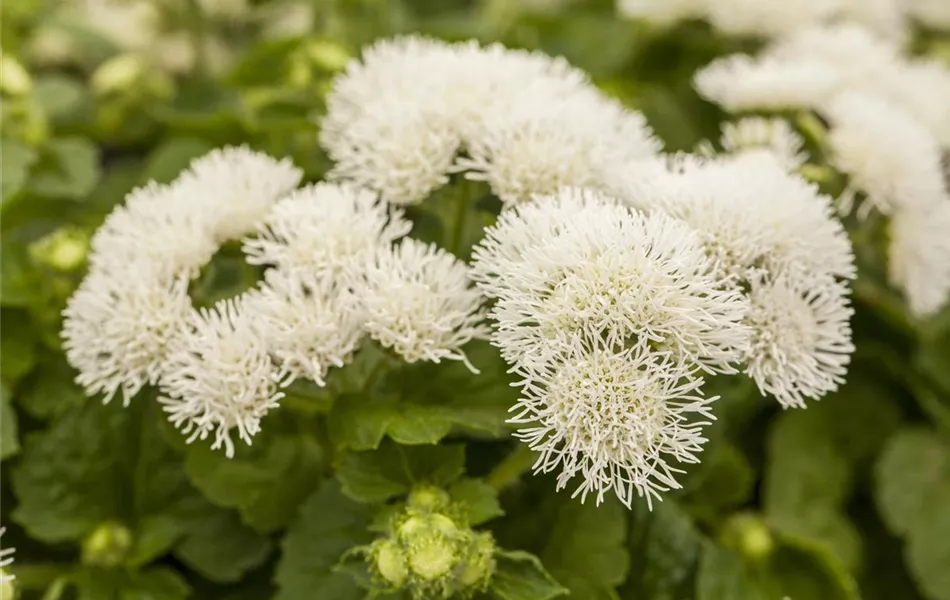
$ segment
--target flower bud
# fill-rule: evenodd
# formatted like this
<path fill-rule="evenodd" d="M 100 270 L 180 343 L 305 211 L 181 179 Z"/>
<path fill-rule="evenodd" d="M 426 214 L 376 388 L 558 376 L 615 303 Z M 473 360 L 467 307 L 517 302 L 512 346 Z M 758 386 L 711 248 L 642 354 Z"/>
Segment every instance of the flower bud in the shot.
<path fill-rule="evenodd" d="M 470 588 L 485 589 L 495 569 L 495 562 L 494 558 L 495 546 L 494 541 L 490 533 L 481 533 L 476 536 L 460 566 L 458 577 L 458 583 L 461 588 Z"/>
<path fill-rule="evenodd" d="M 389 583 L 396 587 L 402 587 L 405 583 L 409 574 L 405 556 L 401 548 L 396 542 L 386 539 L 379 542 L 373 545 L 372 552 L 375 562 L 375 566 L 381 576 Z"/>
<path fill-rule="evenodd" d="M 61 271 L 71 271 L 77 268 L 85 261 L 89 248 L 89 237 L 83 230 L 73 227 L 62 227 L 30 245 L 29 251 L 35 261 Z"/>
<path fill-rule="evenodd" d="M 458 549 L 451 539 L 440 536 L 434 536 L 414 541 L 407 549 L 409 566 L 413 573 L 426 582 L 448 577 L 459 560 Z"/>
<path fill-rule="evenodd" d="M 100 525 L 82 541 L 82 564 L 92 566 L 113 567 L 122 563 L 132 545 L 132 535 L 130 530 L 122 524 L 113 522 L 108 522 Z"/>
<path fill-rule="evenodd" d="M 726 544 L 735 548 L 744 556 L 753 560 L 763 560 L 772 554 L 775 545 L 773 537 L 766 522 L 759 515 L 741 514 L 733 517 L 728 521 L 723 532 L 723 540 Z"/>
<path fill-rule="evenodd" d="M 424 486 L 414 489 L 407 499 L 408 506 L 417 510 L 429 512 L 441 510 L 448 506 L 450 499 L 447 493 L 435 487 Z"/>
<path fill-rule="evenodd" d="M 114 57 L 101 64 L 92 75 L 91 82 L 92 89 L 98 94 L 103 95 L 127 91 L 134 87 L 148 72 L 148 66 L 144 58 L 135 54 L 123 54 Z"/>

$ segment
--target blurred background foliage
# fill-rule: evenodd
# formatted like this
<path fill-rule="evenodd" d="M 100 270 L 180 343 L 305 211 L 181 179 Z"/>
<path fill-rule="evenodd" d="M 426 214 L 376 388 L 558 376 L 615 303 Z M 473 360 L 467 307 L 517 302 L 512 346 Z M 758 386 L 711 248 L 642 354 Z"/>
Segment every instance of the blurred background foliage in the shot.
<path fill-rule="evenodd" d="M 189 0 L 56 2 L 4 0 L 0 9 L 2 44 L 2 213 L 2 404 L 0 521 L 9 528 L 2 542 L 17 549 L 14 571 L 21 598 L 113 600 L 357 598 L 336 585 L 332 568 L 342 548 L 367 541 L 366 521 L 354 500 L 379 500 L 378 485 L 401 491 L 378 456 L 385 444 L 465 441 L 466 473 L 499 488 L 502 517 L 487 523 L 502 547 L 533 552 L 557 581 L 579 599 L 684 600 L 950 600 L 950 314 L 916 324 L 892 293 L 870 276 L 855 289 L 857 350 L 847 386 L 805 410 L 782 411 L 745 382 L 723 378 L 713 383 L 722 397 L 702 465 L 690 470 L 683 488 L 650 511 L 639 501 L 630 512 L 615 502 L 579 504 L 544 477 L 516 477 L 527 465 L 505 435 L 504 413 L 513 400 L 502 365 L 487 346 L 470 351 L 485 374 L 476 388 L 454 368 L 396 367 L 369 350 L 331 380 L 328 390 L 296 390 L 266 422 L 261 438 L 229 461 L 199 445 L 189 446 L 161 418 L 154 402 L 137 401 L 128 409 L 85 398 L 59 348 L 60 310 L 83 274 L 89 236 L 130 189 L 149 180 L 169 181 L 193 158 L 216 146 L 241 143 L 296 162 L 309 180 L 320 180 L 329 163 L 315 142 L 323 96 L 333 76 L 374 39 L 412 31 L 451 40 L 477 39 L 561 55 L 588 72 L 603 89 L 642 111 L 670 151 L 692 149 L 701 139 L 716 139 L 723 115 L 691 90 L 691 74 L 718 55 L 756 47 L 754 42 L 726 39 L 699 22 L 659 28 L 621 20 L 609 0 Z M 252 280 L 239 253 L 223 251 L 192 289 L 198 303 L 233 294 Z M 434 240 L 448 216 L 428 202 L 413 217 Z M 548 598 L 551 592 L 542 586 L 506 598 Z M 948 42 L 921 35 L 921 50 Z"/>

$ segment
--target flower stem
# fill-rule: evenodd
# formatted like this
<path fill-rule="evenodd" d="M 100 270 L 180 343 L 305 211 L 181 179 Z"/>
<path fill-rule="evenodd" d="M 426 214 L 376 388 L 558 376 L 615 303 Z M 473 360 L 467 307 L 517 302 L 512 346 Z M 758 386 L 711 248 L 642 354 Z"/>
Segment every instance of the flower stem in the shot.
<path fill-rule="evenodd" d="M 526 445 L 519 443 L 516 449 L 499 463 L 489 474 L 486 479 L 487 483 L 497 490 L 501 490 L 517 482 L 524 473 L 530 470 L 536 458 L 533 451 Z"/>
<path fill-rule="evenodd" d="M 456 256 L 460 256 L 462 248 L 464 233 L 468 218 L 470 205 L 479 187 L 466 179 L 462 178 L 458 184 L 456 212 L 454 223 L 454 229 L 449 247 Z"/>

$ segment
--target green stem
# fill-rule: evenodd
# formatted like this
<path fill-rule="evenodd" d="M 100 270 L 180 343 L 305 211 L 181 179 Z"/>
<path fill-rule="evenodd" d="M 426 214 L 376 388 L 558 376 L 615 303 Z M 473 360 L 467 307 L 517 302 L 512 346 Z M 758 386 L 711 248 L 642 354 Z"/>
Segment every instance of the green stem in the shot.
<path fill-rule="evenodd" d="M 534 452 L 527 445 L 519 443 L 516 449 L 499 463 L 489 474 L 486 479 L 487 483 L 497 490 L 503 489 L 517 482 L 524 473 L 530 470 L 536 459 Z"/>
<path fill-rule="evenodd" d="M 450 247 L 453 253 L 459 256 L 462 249 L 463 236 L 469 213 L 469 208 L 474 196 L 474 191 L 477 190 L 477 186 L 468 180 L 463 178 L 459 183 L 457 206 L 457 210 L 454 221 L 454 229 L 451 241 Z"/>

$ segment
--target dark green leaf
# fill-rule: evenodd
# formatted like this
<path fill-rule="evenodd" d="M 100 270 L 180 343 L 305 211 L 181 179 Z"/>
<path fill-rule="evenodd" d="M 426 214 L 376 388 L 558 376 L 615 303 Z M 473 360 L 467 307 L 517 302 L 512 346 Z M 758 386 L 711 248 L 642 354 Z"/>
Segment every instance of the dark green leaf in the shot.
<path fill-rule="evenodd" d="M 928 520 L 918 522 L 910 533 L 906 549 L 906 558 L 911 573 L 918 586 L 929 599 L 936 600 L 950 600 L 950 532 L 950 487 L 945 486 L 932 492 L 933 496 L 931 500 L 938 509 Z"/>
<path fill-rule="evenodd" d="M 169 139 L 155 148 L 149 155 L 141 176 L 141 183 L 153 180 L 159 183 L 168 183 L 177 177 L 190 163 L 193 159 L 203 155 L 212 149 L 213 145 L 206 141 L 196 138 L 185 137 Z"/>
<path fill-rule="evenodd" d="M 43 356 L 34 374 L 25 380 L 18 393 L 17 400 L 18 405 L 33 418 L 44 420 L 56 418 L 83 403 L 96 400 L 87 398 L 82 388 L 75 383 L 76 371 L 66 363 L 62 355 Z"/>
<path fill-rule="evenodd" d="M 882 518 L 895 533 L 905 535 L 911 531 L 926 528 L 937 512 L 945 511 L 946 507 L 939 507 L 935 500 L 947 497 L 947 491 L 950 487 L 950 446 L 933 432 L 923 428 L 909 428 L 900 431 L 890 439 L 876 466 L 876 499 Z"/>
<path fill-rule="evenodd" d="M 42 110 L 49 118 L 54 120 L 67 119 L 75 116 L 79 108 L 88 98 L 88 92 L 79 81 L 73 78 L 57 74 L 42 76 L 36 80 L 33 92 L 33 97 Z"/>
<path fill-rule="evenodd" d="M 89 140 L 76 137 L 54 139 L 44 149 L 44 154 L 31 179 L 30 184 L 32 191 L 41 196 L 79 200 L 85 197 L 94 189 L 101 176 L 99 149 Z"/>
<path fill-rule="evenodd" d="M 304 502 L 296 519 L 292 522 L 282 543 L 282 553 L 274 578 L 279 590 L 274 600 L 310 600 L 320 598 L 339 600 L 363 600 L 365 594 L 347 574 L 334 571 L 334 567 L 346 551 L 356 546 L 367 543 L 373 538 L 366 528 L 370 517 L 370 509 L 345 497 L 335 482 L 330 481 L 322 485 L 320 489 Z"/>
<path fill-rule="evenodd" d="M 85 568 L 75 574 L 74 578 L 79 600 L 183 600 L 189 596 L 190 590 L 188 585 L 177 573 L 166 567 L 155 567 L 140 571 L 112 570 Z"/>
<path fill-rule="evenodd" d="M 482 480 L 465 478 L 458 481 L 449 488 L 448 492 L 454 502 L 460 503 L 465 512 L 466 517 L 470 525 L 475 526 L 504 514 L 499 502 L 497 490 Z"/>
<path fill-rule="evenodd" d="M 0 382 L 0 460 L 4 460 L 17 454 L 20 449 L 18 435 L 17 416 L 12 404 L 12 400 L 10 390 L 6 383 Z"/>
<path fill-rule="evenodd" d="M 623 597 L 646 598 L 653 600 L 676 599 L 682 597 L 697 566 L 703 539 L 686 514 L 672 499 L 655 504 L 651 512 L 644 503 L 636 503 L 631 512 L 631 525 L 628 543 L 631 555 L 631 574 L 625 586 Z"/>
<path fill-rule="evenodd" d="M 559 585 L 550 574 L 546 571 L 538 558 L 526 552 L 516 551 L 495 553 L 496 567 L 495 572 L 490 582 L 490 590 L 494 597 L 500 600 L 547 600 L 568 594 L 568 590 Z"/>
<path fill-rule="evenodd" d="M 0 153 L 2 157 L 0 175 L 0 210 L 6 207 L 7 201 L 19 192 L 26 184 L 31 167 L 38 158 L 37 151 L 21 143 L 4 137 L 0 142 Z"/>
<path fill-rule="evenodd" d="M 174 551 L 176 557 L 205 577 L 215 582 L 230 582 L 239 580 L 246 572 L 258 566 L 266 560 L 272 549 L 272 544 L 269 539 L 240 522 L 235 512 L 218 509 L 212 511 L 204 518 L 197 520 Z"/>
<path fill-rule="evenodd" d="M 415 483 L 429 483 L 440 486 L 446 486 L 462 475 L 464 463 L 464 447 L 460 445 L 428 446 L 401 446 L 391 442 L 385 442 L 375 451 L 348 454 L 337 471 L 337 476 L 345 493 L 353 499 L 363 502 L 380 502 L 395 496 L 407 493 Z"/>

